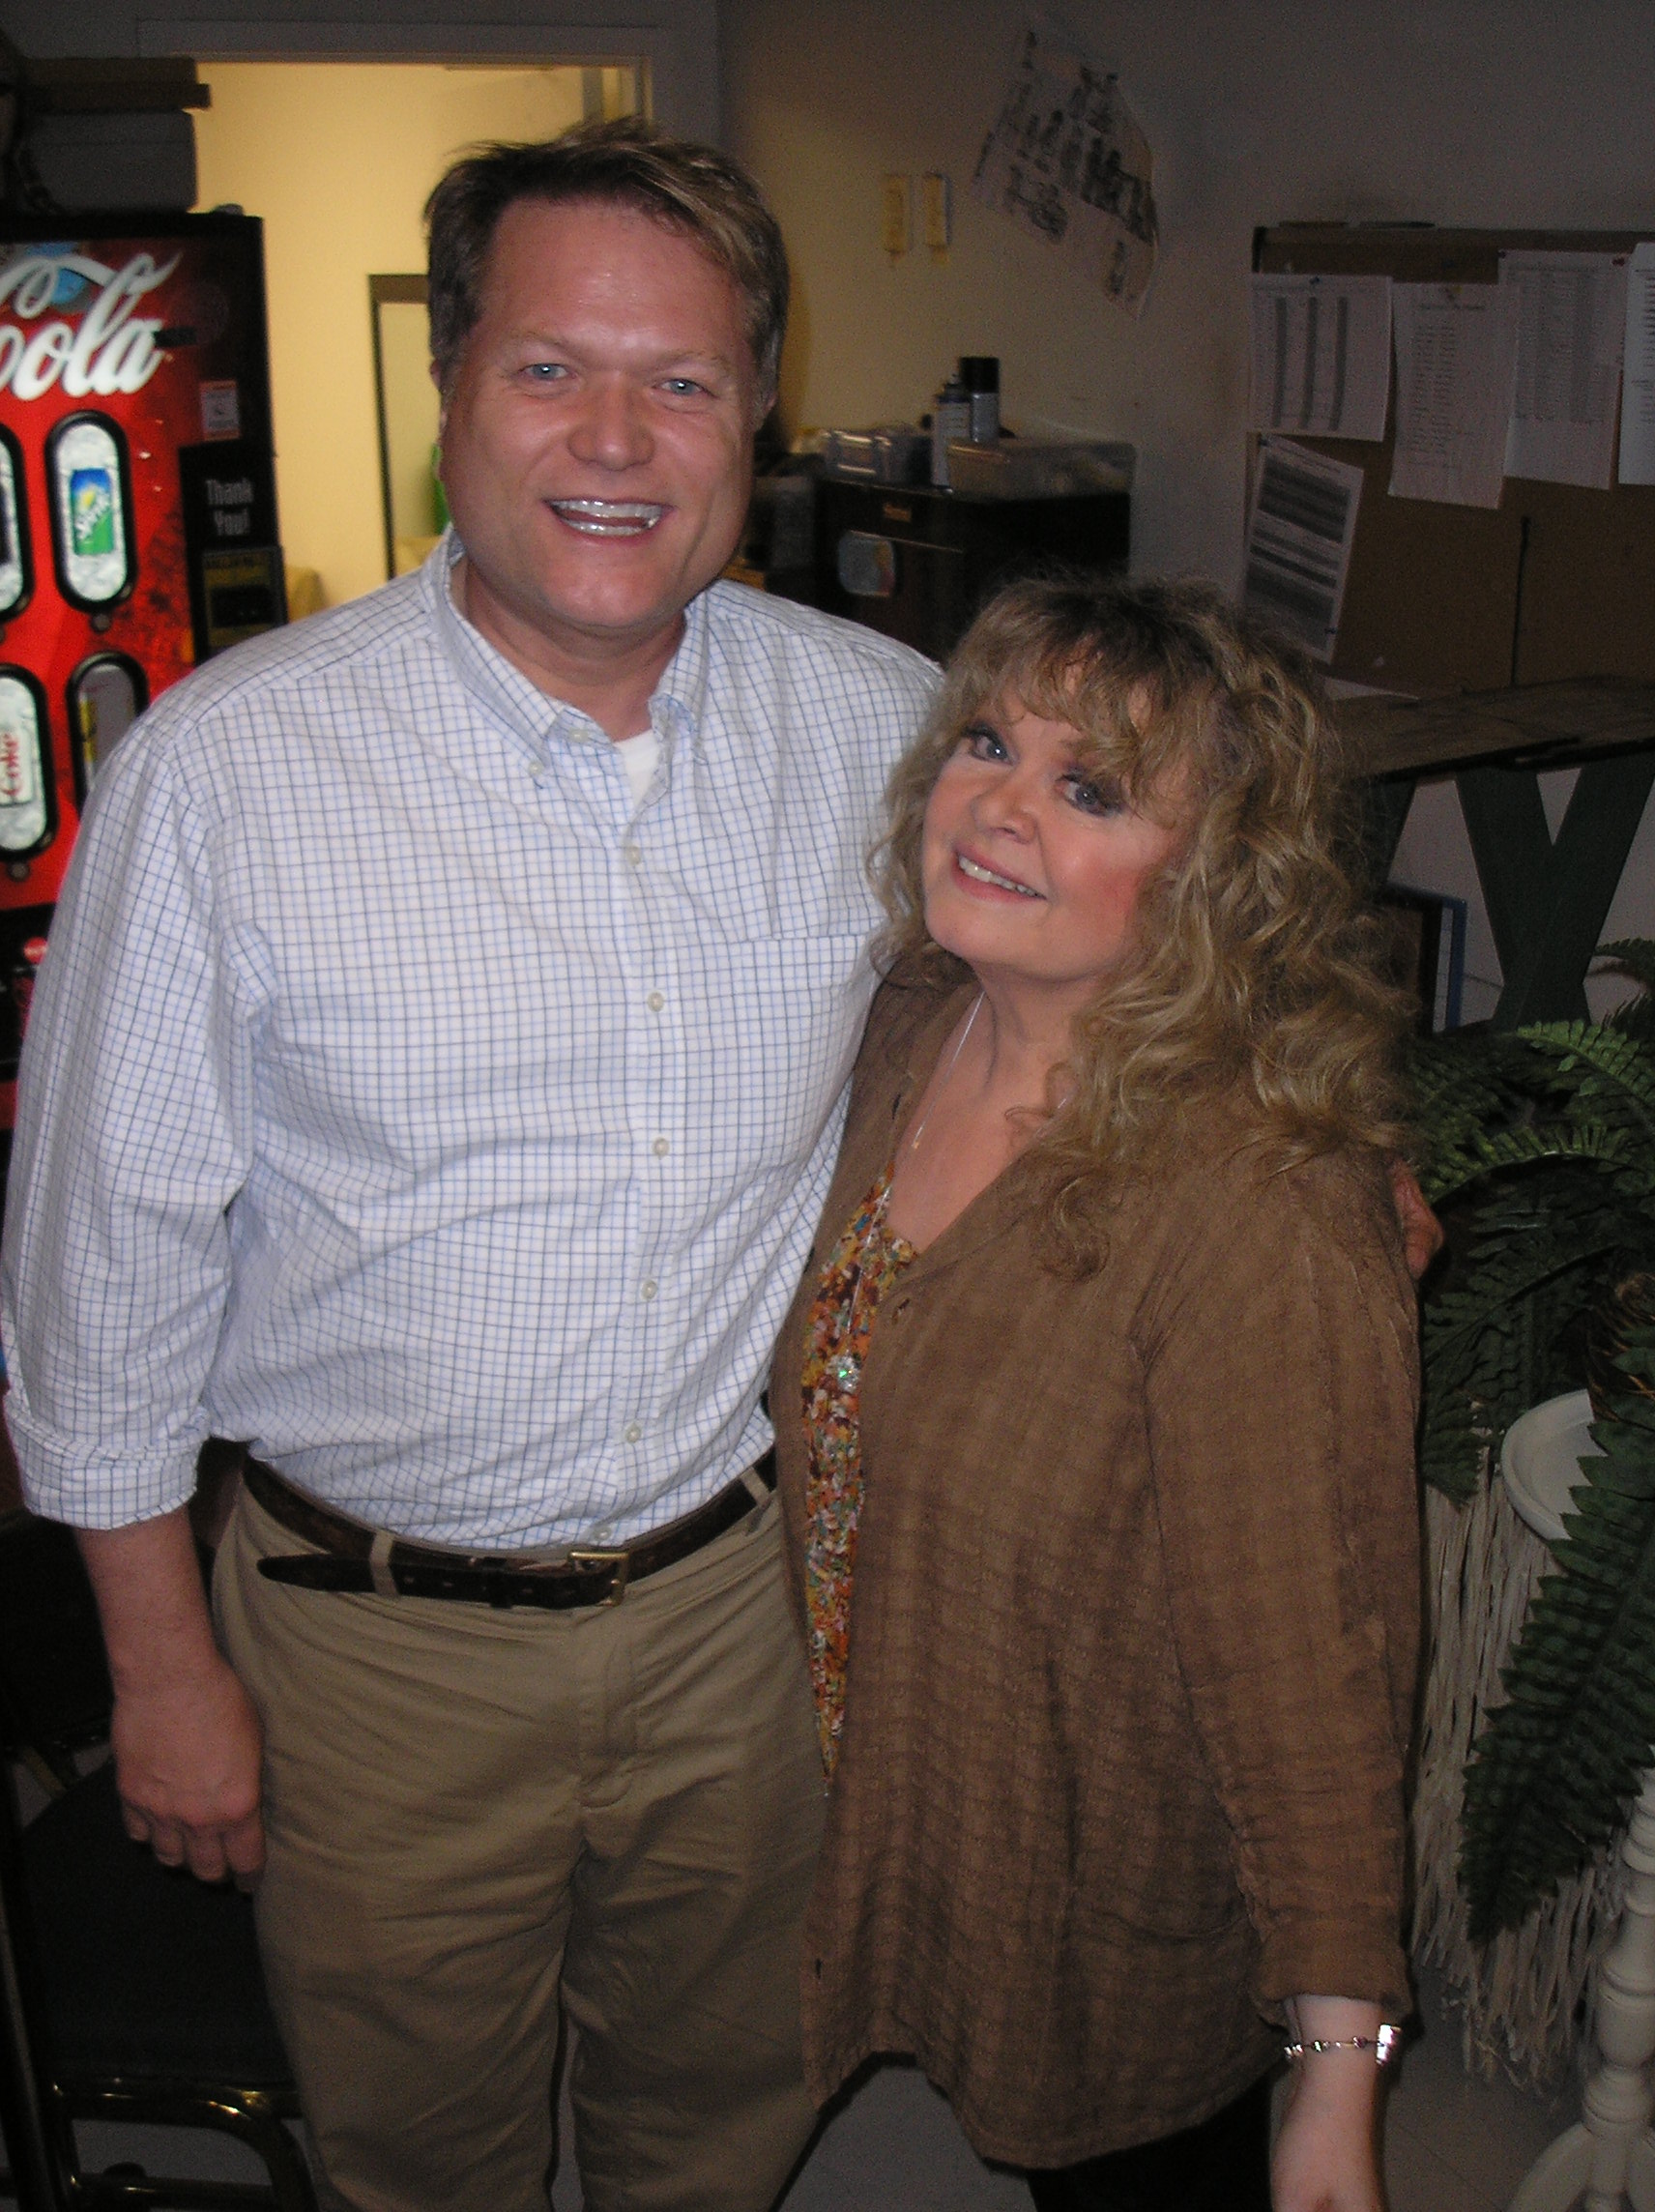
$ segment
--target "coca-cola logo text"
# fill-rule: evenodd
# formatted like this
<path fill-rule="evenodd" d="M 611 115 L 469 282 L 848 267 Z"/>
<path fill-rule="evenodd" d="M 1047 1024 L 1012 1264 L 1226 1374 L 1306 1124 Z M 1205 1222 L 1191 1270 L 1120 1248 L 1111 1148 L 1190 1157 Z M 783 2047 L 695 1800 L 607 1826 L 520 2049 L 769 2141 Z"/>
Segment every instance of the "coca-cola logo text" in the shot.
<path fill-rule="evenodd" d="M 34 401 L 59 386 L 71 397 L 136 393 L 145 386 L 165 359 L 156 340 L 161 322 L 137 315 L 138 304 L 171 276 L 179 257 L 159 266 L 150 253 L 138 252 L 118 272 L 82 253 L 25 254 L 0 270 L 0 305 L 17 320 L 0 320 L 0 391 L 10 390 L 17 400 Z M 102 287 L 75 324 L 64 319 L 39 320 L 54 303 L 65 274 Z"/>

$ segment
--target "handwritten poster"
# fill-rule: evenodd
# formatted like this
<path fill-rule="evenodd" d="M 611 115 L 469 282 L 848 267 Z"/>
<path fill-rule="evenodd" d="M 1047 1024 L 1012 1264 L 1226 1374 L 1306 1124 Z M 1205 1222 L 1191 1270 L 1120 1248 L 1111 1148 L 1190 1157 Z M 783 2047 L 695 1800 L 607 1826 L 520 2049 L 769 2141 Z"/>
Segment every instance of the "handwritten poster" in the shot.
<path fill-rule="evenodd" d="M 973 195 L 1064 253 L 1080 274 L 1126 311 L 1137 316 L 1144 308 L 1155 264 L 1157 236 L 1150 149 L 1109 71 L 1041 15 L 1028 22 L 999 115 L 987 133 L 972 183 Z"/>

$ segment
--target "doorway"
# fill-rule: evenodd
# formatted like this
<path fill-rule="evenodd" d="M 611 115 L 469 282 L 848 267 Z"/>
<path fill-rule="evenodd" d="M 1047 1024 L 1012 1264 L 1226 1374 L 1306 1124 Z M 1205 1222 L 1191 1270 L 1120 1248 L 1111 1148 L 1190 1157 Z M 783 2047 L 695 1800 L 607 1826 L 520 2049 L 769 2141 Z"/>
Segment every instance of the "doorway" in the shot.
<path fill-rule="evenodd" d="M 438 521 L 429 469 L 437 408 L 421 368 L 424 199 L 451 159 L 479 141 L 544 138 L 587 117 L 649 111 L 649 86 L 643 63 L 542 64 L 491 59 L 482 63 L 204 62 L 213 105 L 196 117 L 199 209 L 231 203 L 264 219 L 278 502 L 295 615 L 357 597 L 384 582 L 395 562 L 388 559 L 386 411 L 375 365 L 378 305 L 370 298 L 370 278 L 400 290 L 404 324 L 397 332 L 395 450 L 412 539 L 430 535 Z"/>

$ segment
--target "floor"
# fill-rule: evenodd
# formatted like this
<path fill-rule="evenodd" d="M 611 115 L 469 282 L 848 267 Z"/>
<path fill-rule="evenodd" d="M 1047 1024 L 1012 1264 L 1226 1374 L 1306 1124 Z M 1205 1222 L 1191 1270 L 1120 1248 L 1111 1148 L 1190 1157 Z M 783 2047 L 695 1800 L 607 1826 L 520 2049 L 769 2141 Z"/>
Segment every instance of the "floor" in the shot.
<path fill-rule="evenodd" d="M 1385 2127 L 1385 2168 L 1390 2212 L 1500 2212 L 1539 2150 L 1579 2113 L 1572 2096 L 1546 2107 L 1510 2089 L 1467 2081 L 1461 2067 L 1457 2028 L 1437 2012 L 1428 1990 L 1426 2034 L 1405 2052 L 1391 2090 Z M 785 2199 L 784 2212 L 1028 2212 L 1028 2194 L 1016 2178 L 985 2168 L 967 2145 L 944 2102 L 912 2068 L 889 2067 L 875 2075 L 825 2129 Z M 168 2130 L 83 2129 L 83 2153 L 95 2168 L 131 2158 L 167 2172 L 252 2176 L 255 2168 L 235 2144 L 200 2138 L 187 2146 Z M 560 2176 L 553 2194 L 554 2212 L 581 2212 L 579 2185 L 570 2171 Z"/>
<path fill-rule="evenodd" d="M 1423 2033 L 1408 2045 L 1391 2081 L 1384 2134 L 1384 2159 L 1391 2212 L 1500 2212 L 1534 2157 L 1578 2115 L 1578 2094 L 1571 2091 L 1548 2106 L 1501 2084 L 1469 2081 L 1462 2068 L 1457 2025 L 1442 2013 L 1437 1989 L 1428 1983 L 1420 1991 Z M 910 2067 L 890 2066 L 875 2074 L 824 2127 L 786 2197 L 784 2212 L 1028 2212 L 1028 2193 L 1014 2176 L 985 2168 L 965 2142 L 944 2101 Z M 254 2178 L 257 2164 L 228 2139 L 165 2130 L 87 2126 L 82 2129 L 82 2157 L 93 2171 L 128 2160 L 178 2176 Z M 580 2212 L 582 2195 L 572 2170 L 564 2171 L 552 2191 L 554 2212 Z M 18 1777 L 26 1814 L 39 1794 L 29 1776 Z"/>

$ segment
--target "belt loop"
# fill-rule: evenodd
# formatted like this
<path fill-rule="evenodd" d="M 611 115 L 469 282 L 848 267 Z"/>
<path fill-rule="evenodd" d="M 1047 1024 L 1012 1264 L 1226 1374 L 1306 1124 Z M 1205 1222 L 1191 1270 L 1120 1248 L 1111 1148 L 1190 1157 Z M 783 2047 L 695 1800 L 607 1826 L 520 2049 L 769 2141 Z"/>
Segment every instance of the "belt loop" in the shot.
<path fill-rule="evenodd" d="M 399 1593 L 391 1566 L 391 1556 L 395 1539 L 388 1530 L 379 1530 L 374 1533 L 368 1562 L 374 1592 L 383 1597 L 397 1597 Z"/>
<path fill-rule="evenodd" d="M 752 1497 L 755 1504 L 761 1505 L 767 1502 L 773 1493 L 773 1486 L 767 1485 L 756 1463 L 742 1470 L 740 1480 Z"/>

